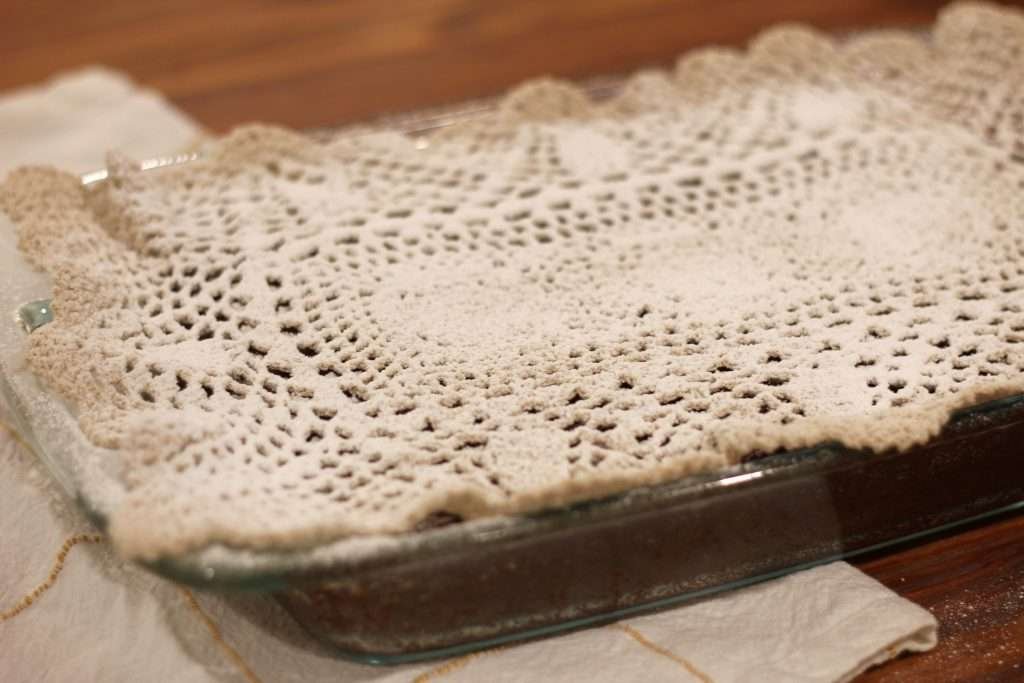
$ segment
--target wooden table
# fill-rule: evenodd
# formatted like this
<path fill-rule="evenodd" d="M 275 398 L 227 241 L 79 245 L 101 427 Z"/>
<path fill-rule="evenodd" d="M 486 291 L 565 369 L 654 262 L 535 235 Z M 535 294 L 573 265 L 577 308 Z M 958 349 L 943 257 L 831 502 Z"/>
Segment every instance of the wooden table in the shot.
<path fill-rule="evenodd" d="M 840 31 L 876 26 L 917 26 L 929 23 L 942 3 L 931 0 L 852 0 L 834 3 L 817 0 L 746 1 L 720 0 L 351 0 L 345 2 L 228 0 L 104 0 L 17 2 L 0 2 L 0 90 L 36 82 L 59 70 L 96 62 L 110 65 L 165 93 L 172 101 L 215 132 L 255 119 L 301 128 L 332 126 L 380 115 L 495 94 L 521 80 L 543 74 L 580 78 L 667 63 L 684 50 L 709 43 L 741 44 L 761 28 L 778 21 L 805 21 L 822 29 Z M 1018 515 L 859 561 L 858 566 L 893 589 L 932 610 L 942 623 L 942 640 L 934 652 L 893 661 L 865 675 L 863 681 L 1024 681 L 1024 516 Z"/>
<path fill-rule="evenodd" d="M 927 608 L 938 618 L 940 625 L 940 644 L 931 652 L 902 658 L 879 667 L 859 679 L 857 683 L 976 681 L 1017 683 L 1024 680 L 1024 514 L 1018 513 L 965 530 L 853 562 L 860 568 L 893 590 Z"/>

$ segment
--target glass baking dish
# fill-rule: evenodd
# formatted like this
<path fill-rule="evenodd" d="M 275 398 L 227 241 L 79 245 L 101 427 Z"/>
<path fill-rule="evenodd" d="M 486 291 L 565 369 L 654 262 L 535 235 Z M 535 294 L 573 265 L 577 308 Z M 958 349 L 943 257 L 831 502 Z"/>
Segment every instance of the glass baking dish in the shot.
<path fill-rule="evenodd" d="M 1012 396 L 959 412 L 936 440 L 903 453 L 870 454 L 828 444 L 792 452 L 755 456 L 732 468 L 566 507 L 469 522 L 439 519 L 433 527 L 386 539 L 350 539 L 298 551 L 259 553 L 220 546 L 152 563 L 147 568 L 176 581 L 213 590 L 253 590 L 272 593 L 299 622 L 343 656 L 369 663 L 398 663 L 454 654 L 616 619 L 872 550 L 1024 506 L 1024 396 Z M 24 264 L 14 246 L 13 227 L 0 215 L 0 311 L 0 408 L 6 419 L 101 530 L 106 517 L 94 479 L 85 476 L 74 454 L 84 448 L 71 411 L 36 383 L 20 359 L 26 335 L 49 320 L 47 279 Z M 492 105 L 481 102 L 385 120 L 378 126 L 417 135 L 473 117 Z M 614 93 L 621 81 L 611 78 L 591 82 L 587 88 L 595 99 Z M 193 155 L 149 161 L 150 168 L 187 162 Z M 103 182 L 103 171 L 86 175 L 83 182 Z"/>

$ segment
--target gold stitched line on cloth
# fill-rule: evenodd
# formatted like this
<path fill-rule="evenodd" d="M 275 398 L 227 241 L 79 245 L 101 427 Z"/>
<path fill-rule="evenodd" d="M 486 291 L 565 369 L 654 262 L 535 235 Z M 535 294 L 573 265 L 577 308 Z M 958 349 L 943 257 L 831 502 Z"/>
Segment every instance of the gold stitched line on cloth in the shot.
<path fill-rule="evenodd" d="M 66 540 L 57 554 L 55 562 L 47 579 L 15 604 L 13 608 L 0 614 L 0 624 L 16 616 L 33 604 L 37 598 L 52 587 L 63 569 L 66 557 L 71 548 L 80 543 L 98 543 L 104 539 L 101 534 L 79 534 Z M 189 606 L 205 624 L 212 638 L 217 645 L 236 666 L 249 683 L 262 683 L 261 679 L 252 671 L 236 650 L 225 641 L 217 624 L 206 614 L 190 591 L 183 588 L 179 588 Z M 16 431 L 4 422 L 0 420 L 0 431 L 6 431 L 14 441 L 27 450 L 34 453 L 33 449 L 24 441 Z"/>
<path fill-rule="evenodd" d="M 178 587 L 188 605 L 204 623 L 212 638 L 250 683 L 262 683 L 261 679 L 257 676 L 233 647 L 225 641 L 217 624 L 209 617 L 189 590 Z M 71 547 L 82 542 L 102 542 L 102 536 L 84 534 L 67 539 L 61 549 L 49 577 L 8 612 L 0 613 L 0 623 L 15 616 L 32 604 L 36 598 L 51 587 L 63 568 L 65 558 Z M 611 625 L 627 634 L 644 647 L 677 663 L 703 683 L 715 683 L 710 678 L 685 659 L 651 642 L 630 626 L 616 624 Z M 445 662 L 413 679 L 413 683 L 427 683 L 459 670 L 478 657 L 497 652 L 506 648 L 497 648 L 473 653 Z M 28 451 L 34 452 L 15 430 L 0 420 L 0 431 L 6 431 L 13 440 Z"/>
<path fill-rule="evenodd" d="M 632 627 L 624 624 L 613 624 L 612 627 L 618 629 L 628 635 L 644 647 L 679 664 L 691 674 L 703 683 L 713 683 L 712 679 L 684 658 L 656 644 L 649 640 L 642 634 Z"/>
<path fill-rule="evenodd" d="M 442 663 L 433 669 L 419 675 L 413 679 L 412 683 L 427 683 L 434 680 L 463 668 L 470 662 L 483 656 L 493 654 L 507 649 L 505 646 L 471 653 Z"/>
<path fill-rule="evenodd" d="M 15 617 L 34 603 L 39 597 L 53 586 L 63 569 L 66 558 L 71 548 L 80 543 L 97 543 L 102 541 L 103 537 L 98 534 L 79 534 L 66 539 L 57 554 L 52 568 L 47 578 L 28 594 L 23 597 L 10 609 L 0 614 L 0 622 L 4 622 Z"/>
<path fill-rule="evenodd" d="M 66 540 L 57 555 L 55 563 L 47 579 L 19 601 L 10 611 L 0 613 L 0 623 L 7 621 L 25 610 L 42 594 L 51 588 L 62 571 L 67 554 L 73 546 L 84 542 L 97 543 L 103 540 L 102 534 L 79 534 Z M 189 606 L 204 623 L 215 643 L 236 666 L 249 683 L 262 683 L 261 679 L 253 672 L 236 650 L 225 641 L 218 626 L 205 612 L 190 591 L 183 588 L 179 588 Z M 7 432 L 14 442 L 34 454 L 34 451 L 11 426 L 0 420 L 0 431 Z"/>
<path fill-rule="evenodd" d="M 187 604 L 192 610 L 203 622 L 217 646 L 221 649 L 243 675 L 249 683 L 262 683 L 261 679 L 255 674 L 238 652 L 225 640 L 219 627 L 216 623 L 203 609 L 191 591 L 182 587 L 178 588 Z"/>
<path fill-rule="evenodd" d="M 32 448 L 21 436 L 14 428 L 2 420 L 0 420 L 0 432 L 6 432 L 13 441 L 27 451 L 35 455 L 35 452 Z"/>

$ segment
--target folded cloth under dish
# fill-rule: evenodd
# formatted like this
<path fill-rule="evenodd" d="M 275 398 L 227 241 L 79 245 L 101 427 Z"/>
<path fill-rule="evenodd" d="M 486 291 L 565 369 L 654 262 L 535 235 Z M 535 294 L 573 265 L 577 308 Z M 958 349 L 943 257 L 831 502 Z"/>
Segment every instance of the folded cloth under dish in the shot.
<path fill-rule="evenodd" d="M 122 564 L 101 541 L 88 554 L 73 549 L 58 558 L 68 567 L 30 602 L 22 601 L 51 571 L 54 556 L 66 535 L 93 540 L 84 522 L 67 509 L 61 514 L 43 477 L 7 431 L 0 431 L 0 544 L 0 646 L 10 680 L 213 680 L 266 681 L 295 680 L 299 671 L 304 681 L 495 680 L 627 680 L 641 675 L 647 681 L 847 681 L 870 666 L 906 652 L 928 650 L 936 644 L 937 626 L 933 616 L 845 563 L 832 564 L 658 614 L 443 663 L 376 669 L 335 660 L 287 621 L 273 603 L 257 598 L 247 606 L 212 595 L 196 596 Z M 90 69 L 59 78 L 45 86 L 18 91 L 0 101 L 0 176 L 17 164 L 46 162 L 78 173 L 101 166 L 107 149 L 117 149 L 138 158 L 180 151 L 200 134 L 198 128 L 156 94 L 137 89 L 123 77 L 107 70 Z M 94 637 L 104 632 L 102 647 Z"/>

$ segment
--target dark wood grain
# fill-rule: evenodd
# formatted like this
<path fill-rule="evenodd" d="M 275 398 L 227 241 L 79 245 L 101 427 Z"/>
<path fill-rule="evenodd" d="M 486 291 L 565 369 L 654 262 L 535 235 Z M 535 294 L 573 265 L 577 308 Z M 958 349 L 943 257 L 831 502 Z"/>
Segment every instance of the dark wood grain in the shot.
<path fill-rule="evenodd" d="M 668 64 L 684 50 L 711 43 L 741 44 L 765 26 L 782 21 L 802 21 L 826 30 L 843 31 L 875 26 L 911 26 L 929 23 L 942 3 L 934 0 L 765 1 L 711 0 L 348 0 L 343 2 L 247 0 L 84 0 L 73 4 L 62 0 L 0 0 L 0 90 L 37 82 L 60 70 L 95 63 L 108 64 L 167 94 L 171 100 L 212 130 L 224 130 L 245 121 L 263 120 L 300 128 L 336 125 L 379 115 L 494 94 L 525 78 L 548 74 L 574 78 L 629 71 L 645 65 Z M 898 592 L 934 611 L 942 624 L 942 640 L 935 652 L 898 659 L 867 674 L 863 681 L 1024 681 L 1024 516 L 1017 516 L 859 562 L 861 568 Z"/>
<path fill-rule="evenodd" d="M 353 0 L 338 2 L 247 0 L 191 0 L 102 0 L 4 2 L 0 11 L 0 89 L 35 82 L 58 70 L 98 61 L 128 72 L 144 84 L 158 88 L 186 111 L 216 131 L 256 118 L 300 128 L 331 125 L 381 114 L 493 94 L 526 78 L 547 74 L 576 78 L 670 62 L 679 52 L 708 43 L 741 44 L 765 26 L 781 21 L 802 21 L 830 31 L 877 25 L 922 25 L 932 20 L 941 2 L 934 0 L 850 0 L 846 2 L 701 0 Z"/>
<path fill-rule="evenodd" d="M 940 622 L 940 644 L 931 652 L 902 658 L 877 668 L 857 680 L 867 683 L 974 681 L 1017 683 L 1024 680 L 1024 514 L 1018 514 L 908 548 L 863 560 L 857 566 L 893 590 L 930 610 Z"/>

